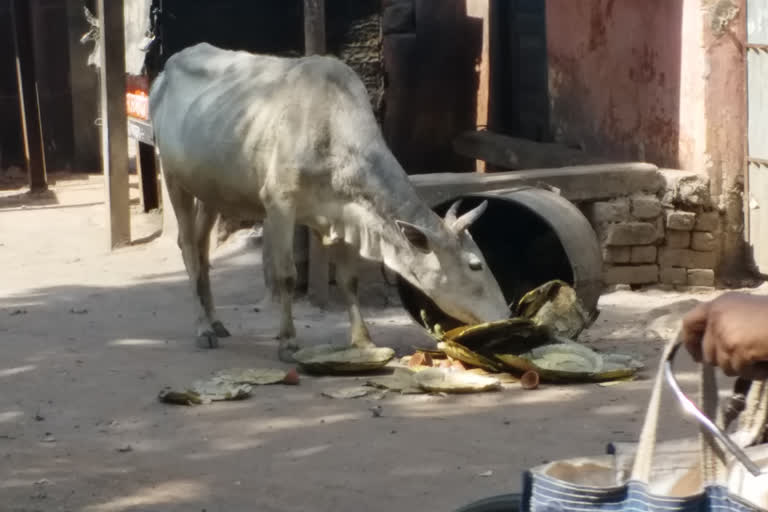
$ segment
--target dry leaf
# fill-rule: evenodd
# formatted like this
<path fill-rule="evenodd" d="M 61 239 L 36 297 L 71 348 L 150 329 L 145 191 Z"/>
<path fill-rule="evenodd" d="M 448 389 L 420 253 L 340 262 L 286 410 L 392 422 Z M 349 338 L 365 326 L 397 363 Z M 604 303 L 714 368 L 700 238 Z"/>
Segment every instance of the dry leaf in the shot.
<path fill-rule="evenodd" d="M 222 382 L 230 382 L 238 384 L 263 385 L 282 383 L 285 379 L 288 373 L 286 370 L 270 368 L 231 368 L 233 369 L 223 370 L 216 373 L 214 378 Z"/>

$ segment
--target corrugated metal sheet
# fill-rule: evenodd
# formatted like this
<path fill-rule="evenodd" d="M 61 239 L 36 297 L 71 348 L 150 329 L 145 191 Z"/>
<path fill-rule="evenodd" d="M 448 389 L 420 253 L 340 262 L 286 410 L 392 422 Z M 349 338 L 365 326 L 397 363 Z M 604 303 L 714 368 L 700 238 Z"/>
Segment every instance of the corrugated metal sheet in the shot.
<path fill-rule="evenodd" d="M 748 192 L 746 209 L 749 222 L 748 240 L 753 250 L 754 260 L 758 271 L 768 275 L 768 2 L 764 0 L 747 0 L 747 91 L 748 113 Z"/>
<path fill-rule="evenodd" d="M 749 154 L 750 158 L 768 159 L 768 50 L 749 49 L 747 55 L 748 77 L 748 140 Z"/>
<path fill-rule="evenodd" d="M 768 6 L 765 0 L 747 0 L 747 42 L 753 44 L 768 44 Z"/>

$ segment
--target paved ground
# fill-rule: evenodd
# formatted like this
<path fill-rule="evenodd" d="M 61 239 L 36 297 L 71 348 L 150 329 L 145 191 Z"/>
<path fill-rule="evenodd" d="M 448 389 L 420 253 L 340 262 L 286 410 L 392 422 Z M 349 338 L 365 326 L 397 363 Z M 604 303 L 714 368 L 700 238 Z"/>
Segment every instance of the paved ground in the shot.
<path fill-rule="evenodd" d="M 606 387 L 594 385 L 546 386 L 532 392 L 519 389 L 473 396 L 392 396 L 376 402 L 384 413 L 374 419 L 367 399 L 333 400 L 318 396 L 322 390 L 347 385 L 356 379 L 303 377 L 300 387 L 263 386 L 247 401 L 188 408 L 160 404 L 155 397 L 164 385 L 183 385 L 219 369 L 236 366 L 283 367 L 276 359 L 276 315 L 269 309 L 253 310 L 263 297 L 259 252 L 236 239 L 216 252 L 213 287 L 222 319 L 234 334 L 215 352 L 194 348 L 191 299 L 178 248 L 161 238 L 152 240 L 160 217 L 133 213 L 134 238 L 145 240 L 110 254 L 106 247 L 103 187 L 100 177 L 60 175 L 52 193 L 33 199 L 12 188 L 0 192 L 0 511 L 72 511 L 95 512 L 160 511 L 333 511 L 451 510 L 474 499 L 519 489 L 521 470 L 553 458 L 602 453 L 608 441 L 634 439 L 646 405 L 648 379 Z M 673 334 L 680 314 L 707 296 L 657 292 L 614 292 L 601 298 L 601 317 L 584 338 L 596 346 L 631 353 L 649 365 L 646 377 L 653 371 L 664 336 Z M 428 339 L 397 306 L 367 310 L 376 342 L 404 351 Z M 344 340 L 347 315 L 338 308 L 326 313 L 301 302 L 295 311 L 304 344 Z M 671 407 L 663 435 L 688 435 L 694 432 Z M 695 377 L 682 365 L 681 379 L 690 385 Z"/>

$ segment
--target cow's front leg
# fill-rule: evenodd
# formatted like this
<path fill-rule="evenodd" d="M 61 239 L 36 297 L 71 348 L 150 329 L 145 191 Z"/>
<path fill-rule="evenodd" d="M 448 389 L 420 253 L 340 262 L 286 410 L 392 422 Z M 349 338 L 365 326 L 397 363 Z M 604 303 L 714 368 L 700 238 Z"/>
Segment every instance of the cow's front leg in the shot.
<path fill-rule="evenodd" d="M 270 244 L 274 283 L 278 291 L 281 309 L 280 327 L 277 337 L 279 341 L 278 357 L 284 362 L 294 362 L 292 355 L 299 347 L 296 341 L 296 333 L 293 321 L 292 310 L 292 305 L 297 274 L 293 254 L 293 243 L 295 219 L 295 214 L 291 208 L 285 207 L 275 207 L 269 209 L 265 221 L 265 230 L 268 236 L 268 243 Z"/>
<path fill-rule="evenodd" d="M 333 249 L 333 254 L 336 265 L 336 281 L 340 288 L 347 304 L 350 323 L 350 345 L 361 348 L 375 346 L 371 340 L 369 332 L 360 312 L 358 292 L 358 257 L 351 247 L 345 244 L 341 244 Z"/>
<path fill-rule="evenodd" d="M 264 281 L 265 293 L 262 302 L 262 307 L 266 308 L 273 304 L 279 303 L 279 295 L 277 286 L 275 285 L 274 272 L 274 265 L 270 240 L 266 227 L 265 221 L 262 225 L 262 270 Z"/>

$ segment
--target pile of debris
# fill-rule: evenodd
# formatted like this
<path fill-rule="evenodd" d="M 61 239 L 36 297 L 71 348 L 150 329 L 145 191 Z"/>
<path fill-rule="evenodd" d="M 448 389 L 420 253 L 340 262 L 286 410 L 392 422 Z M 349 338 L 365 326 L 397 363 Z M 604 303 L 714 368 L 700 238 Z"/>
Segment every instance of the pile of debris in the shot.
<path fill-rule="evenodd" d="M 406 394 L 429 393 L 467 393 L 495 391 L 516 383 L 525 389 L 536 389 L 540 382 L 600 382 L 631 379 L 643 365 L 628 355 L 601 353 L 575 341 L 580 333 L 593 322 L 596 315 L 588 315 L 573 289 L 563 281 L 551 281 L 527 293 L 517 304 L 511 318 L 483 324 L 458 327 L 445 332 L 422 313 L 423 324 L 436 340 L 436 348 L 416 348 L 415 352 L 394 362 L 395 350 L 384 347 L 357 348 L 322 345 L 305 348 L 295 353 L 294 358 L 304 372 L 316 375 L 353 375 L 379 373 L 368 378 L 364 386 L 355 386 L 324 392 L 324 396 L 335 398 L 382 397 L 390 391 Z M 217 373 L 210 379 L 193 383 L 188 389 L 177 391 L 167 388 L 160 393 L 159 400 L 169 403 L 189 405 L 248 398 L 254 386 L 279 383 L 298 384 L 299 378 L 297 370 L 263 369 L 227 369 Z"/>
<path fill-rule="evenodd" d="M 208 404 L 215 401 L 222 401 L 241 400 L 250 397 L 253 387 L 259 385 L 281 384 L 295 385 L 299 384 L 299 376 L 295 369 L 287 370 L 268 368 L 235 368 L 217 372 L 210 379 L 194 381 L 191 386 L 181 390 L 175 390 L 169 387 L 164 388 L 157 397 L 161 402 L 178 405 L 195 405 Z"/>
<path fill-rule="evenodd" d="M 600 353 L 575 341 L 580 333 L 594 321 L 596 315 L 588 315 L 573 289 L 563 281 L 556 280 L 548 282 L 524 295 L 518 303 L 511 318 L 489 323 L 459 327 L 444 333 L 439 325 L 431 325 L 426 317 L 422 315 L 425 326 L 437 341 L 437 351 L 418 350 L 408 361 L 409 366 L 434 366 L 436 358 L 441 354 L 448 358 L 440 360 L 437 367 L 466 368 L 477 368 L 490 372 L 510 372 L 516 375 L 528 375 L 525 381 L 574 382 L 595 382 L 631 378 L 643 365 L 628 355 Z"/>

